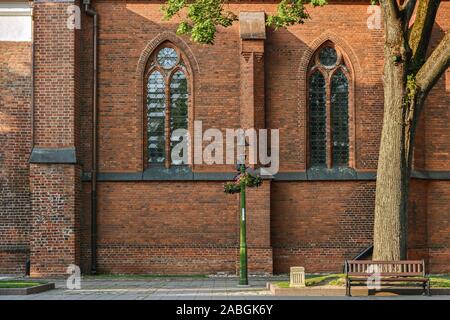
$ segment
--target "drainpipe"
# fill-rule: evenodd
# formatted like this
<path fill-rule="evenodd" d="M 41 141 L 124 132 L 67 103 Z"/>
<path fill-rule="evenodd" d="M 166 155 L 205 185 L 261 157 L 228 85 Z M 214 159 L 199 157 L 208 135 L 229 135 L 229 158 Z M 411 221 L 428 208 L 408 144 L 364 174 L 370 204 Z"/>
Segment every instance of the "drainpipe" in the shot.
<path fill-rule="evenodd" d="M 92 147 L 91 192 L 91 273 L 96 274 L 96 256 L 97 226 L 97 192 L 96 188 L 97 182 L 97 35 L 98 31 L 97 16 L 97 12 L 92 8 L 90 0 L 83 0 L 85 13 L 93 18 L 93 71 L 92 78 L 93 76 L 92 109 Z"/>
<path fill-rule="evenodd" d="M 33 1 L 30 1 L 29 3 L 31 10 L 31 66 L 31 107 L 30 105 L 31 111 L 31 149 L 31 153 L 34 147 L 35 138 L 34 127 L 34 113 L 35 97 L 34 93 L 35 81 L 35 52 L 34 29 L 34 5 Z"/>
<path fill-rule="evenodd" d="M 35 97 L 34 93 L 35 81 L 35 52 L 34 29 L 34 1 L 29 2 L 31 13 L 30 11 L 31 17 L 31 97 L 30 108 L 31 118 L 31 139 L 30 156 L 34 147 L 35 139 L 34 126 L 35 128 L 34 121 Z M 25 272 L 26 276 L 30 276 L 30 270 L 31 258 L 28 253 L 25 265 Z"/>

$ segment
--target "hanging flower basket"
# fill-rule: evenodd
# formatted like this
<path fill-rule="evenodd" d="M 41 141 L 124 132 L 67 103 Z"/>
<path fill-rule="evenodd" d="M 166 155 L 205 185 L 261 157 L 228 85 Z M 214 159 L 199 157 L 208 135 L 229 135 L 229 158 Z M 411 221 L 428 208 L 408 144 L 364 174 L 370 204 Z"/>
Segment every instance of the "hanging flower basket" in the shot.
<path fill-rule="evenodd" d="M 259 187 L 262 183 L 262 179 L 260 178 L 262 177 L 250 175 L 252 174 L 246 172 L 238 174 L 235 178 L 235 181 L 231 182 L 228 182 L 224 184 L 224 192 L 228 194 L 232 194 L 239 193 L 241 190 L 241 186 L 242 182 L 246 187 L 254 188 L 252 187 Z"/>

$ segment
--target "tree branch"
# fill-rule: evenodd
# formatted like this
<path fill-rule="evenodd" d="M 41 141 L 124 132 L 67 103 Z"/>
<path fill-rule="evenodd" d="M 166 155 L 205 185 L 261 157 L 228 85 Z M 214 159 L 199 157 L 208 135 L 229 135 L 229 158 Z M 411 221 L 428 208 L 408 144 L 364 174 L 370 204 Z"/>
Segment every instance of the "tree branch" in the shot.
<path fill-rule="evenodd" d="M 405 26 L 405 28 L 408 28 L 409 26 L 409 21 L 410 21 L 417 3 L 417 0 L 407 0 L 401 5 L 400 9 L 403 14 Z"/>
<path fill-rule="evenodd" d="M 382 9 L 383 9 L 384 14 L 384 18 L 388 20 L 394 19 L 398 19 L 400 11 L 399 10 L 399 6 L 396 0 L 380 0 L 380 4 Z"/>
<path fill-rule="evenodd" d="M 401 15 L 397 1 L 398 0 L 380 0 L 380 5 L 383 13 L 384 27 L 385 39 L 385 43 L 388 47 L 392 47 L 399 44 L 398 42 L 404 32 L 403 28 L 403 24 L 401 19 Z"/>
<path fill-rule="evenodd" d="M 427 50 L 431 36 L 431 34 L 437 11 L 441 1 L 439 0 L 420 0 L 416 11 L 416 15 L 414 23 L 410 31 L 409 36 L 409 46 L 412 51 L 412 57 L 413 65 L 416 67 L 420 66 L 425 60 Z"/>
<path fill-rule="evenodd" d="M 445 35 L 438 45 L 429 57 L 424 64 L 419 70 L 416 75 L 416 83 L 420 90 L 425 97 L 435 84 L 450 65 L 450 31 L 447 31 Z"/>

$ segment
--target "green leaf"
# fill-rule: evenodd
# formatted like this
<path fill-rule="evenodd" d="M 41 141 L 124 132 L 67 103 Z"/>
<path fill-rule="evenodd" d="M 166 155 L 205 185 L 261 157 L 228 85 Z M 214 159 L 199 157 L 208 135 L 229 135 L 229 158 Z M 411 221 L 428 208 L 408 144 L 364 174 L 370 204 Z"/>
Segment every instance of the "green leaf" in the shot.
<path fill-rule="evenodd" d="M 268 17 L 266 25 L 270 26 L 276 29 L 280 28 L 284 28 L 296 24 L 303 24 L 305 20 L 309 19 L 309 15 L 304 5 L 309 3 L 313 6 L 322 6 L 326 4 L 326 0 L 282 0 L 278 5 L 276 14 Z"/>
<path fill-rule="evenodd" d="M 179 25 L 176 32 L 178 35 L 182 35 L 190 33 L 192 30 L 192 26 L 190 25 L 185 21 L 184 21 L 179 24 Z"/>
<path fill-rule="evenodd" d="M 238 18 L 233 12 L 224 10 L 224 5 L 229 1 L 221 0 L 167 0 L 165 4 L 162 8 L 164 15 L 164 19 L 168 20 L 177 15 L 181 15 L 181 11 L 186 8 L 187 10 L 182 20 L 177 29 L 177 34 L 182 35 L 190 35 L 192 41 L 205 44 L 213 44 L 217 31 L 217 27 L 230 27 Z M 322 6 L 326 4 L 326 0 L 281 0 L 278 5 L 276 14 L 267 16 L 266 25 L 276 29 L 283 28 L 296 24 L 302 24 L 305 20 L 309 19 L 309 15 L 305 7 L 306 3 L 315 6 Z"/>

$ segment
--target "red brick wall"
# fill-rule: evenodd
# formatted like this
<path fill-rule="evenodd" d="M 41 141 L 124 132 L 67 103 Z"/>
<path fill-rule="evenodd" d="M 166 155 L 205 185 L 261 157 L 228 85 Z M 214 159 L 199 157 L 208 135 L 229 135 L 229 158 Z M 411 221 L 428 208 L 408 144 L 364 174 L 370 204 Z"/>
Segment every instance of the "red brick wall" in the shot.
<path fill-rule="evenodd" d="M 425 259 L 428 263 L 428 250 L 427 246 L 428 240 L 428 227 L 427 229 L 428 217 L 427 209 L 428 203 L 428 199 L 429 181 L 412 179 L 410 185 L 410 193 L 408 209 L 409 214 L 408 235 L 408 258 L 412 260 L 419 259 Z"/>
<path fill-rule="evenodd" d="M 271 233 L 274 256 L 274 273 L 284 273 L 289 272 L 289 266 L 304 266 L 308 272 L 320 272 L 341 271 L 344 259 L 352 258 L 372 243 L 374 194 L 375 183 L 363 181 L 359 182 L 347 181 L 338 182 L 326 181 L 318 181 L 316 182 L 276 182 L 272 184 L 271 213 Z"/>
<path fill-rule="evenodd" d="M 98 223 L 98 272 L 125 273 L 167 273 L 171 274 L 188 273 L 212 273 L 218 271 L 236 273 L 239 235 L 238 212 L 238 196 L 224 194 L 222 182 L 103 182 L 99 184 Z M 249 267 L 252 272 L 271 272 L 272 255 L 270 245 L 269 220 L 270 183 L 268 182 L 257 190 L 250 190 L 248 198 L 248 222 Z M 90 216 L 85 209 L 82 218 L 81 230 L 89 230 Z M 82 269 L 89 267 L 90 251 L 82 251 Z M 83 234 L 81 248 L 89 248 L 90 238 Z M 85 190 L 85 200 L 88 194 Z"/>
<path fill-rule="evenodd" d="M 299 265 L 312 272 L 338 272 L 342 270 L 342 264 L 345 259 L 350 259 L 367 247 L 372 244 L 373 213 L 375 182 L 329 182 L 278 182 L 272 184 L 271 223 L 274 266 L 274 273 L 287 273 L 290 266 Z M 431 273 L 449 273 L 450 216 L 449 185 L 448 181 L 429 181 L 414 179 L 411 182 L 411 191 L 409 204 L 408 259 L 425 259 L 427 263 L 427 271 Z"/>
<path fill-rule="evenodd" d="M 291 145 L 281 150 L 281 171 L 302 171 L 306 169 L 307 149 L 307 138 L 306 73 L 310 59 L 317 47 L 327 40 L 333 41 L 347 56 L 354 74 L 353 80 L 354 86 L 356 119 L 349 119 L 356 138 L 355 159 L 357 169 L 375 169 L 378 156 L 378 148 L 382 117 L 382 65 L 381 55 L 383 42 L 382 30 L 371 30 L 366 27 L 368 3 L 353 3 L 350 14 L 348 5 L 332 2 L 324 7 L 307 9 L 312 18 L 301 25 L 291 27 L 286 30 L 269 31 L 266 47 L 266 97 L 269 110 L 269 127 L 280 128 L 280 145 Z"/>
<path fill-rule="evenodd" d="M 81 184 L 80 178 L 81 172 L 79 166 L 69 165 L 56 165 L 30 164 L 31 202 L 33 213 L 30 244 L 31 250 L 31 276 L 38 277 L 42 276 L 63 275 L 70 264 L 79 264 L 80 256 L 80 241 L 79 237 L 81 200 L 79 188 Z"/>
<path fill-rule="evenodd" d="M 99 170 L 106 172 L 126 172 L 141 171 L 144 165 L 142 156 L 143 118 L 143 104 L 138 103 L 137 96 L 142 93 L 142 70 L 139 69 L 141 60 L 147 47 L 152 44 L 157 45 L 160 41 L 169 40 L 183 50 L 191 67 L 194 90 L 193 111 L 195 120 L 202 120 L 204 131 L 210 127 L 221 128 L 234 128 L 239 126 L 239 99 L 240 85 L 239 80 L 240 71 L 239 67 L 240 47 L 238 25 L 236 24 L 218 35 L 214 46 L 206 46 L 194 44 L 186 38 L 175 37 L 176 25 L 173 21 L 163 21 L 160 9 L 161 2 L 137 1 L 133 2 L 113 1 L 100 1 L 95 7 L 101 17 L 114 17 L 100 19 L 99 30 Z M 203 170 L 224 170 L 224 168 L 213 169 L 206 165 Z M 83 161 L 87 163 L 89 154 L 87 152 Z M 167 32 L 172 33 L 166 37 Z M 200 170 L 203 166 L 197 166 Z"/>
<path fill-rule="evenodd" d="M 80 96 L 81 92 L 80 55 L 80 34 L 78 30 L 67 27 L 69 5 L 79 4 L 79 1 L 67 2 L 35 2 L 34 7 L 35 74 L 35 108 L 34 117 L 35 147 L 56 148 L 68 147 L 75 148 L 80 144 Z M 33 218 L 32 235 L 30 242 L 31 258 L 31 276 L 63 275 L 70 264 L 78 264 L 80 258 L 79 231 L 81 204 L 81 167 L 77 164 L 62 164 L 58 162 L 49 164 L 43 163 L 34 163 L 30 165 L 30 187 Z"/>
<path fill-rule="evenodd" d="M 383 43 L 382 30 L 369 30 L 366 25 L 367 3 L 352 5 L 352 14 L 348 15 L 348 7 L 341 4 L 330 4 L 324 7 L 309 10 L 313 19 L 302 25 L 291 27 L 287 30 L 272 31 L 268 29 L 264 57 L 266 72 L 266 122 L 269 128 L 280 128 L 280 144 L 291 147 L 281 149 L 281 171 L 301 171 L 305 169 L 306 149 L 306 104 L 303 96 L 306 84 L 304 67 L 310 62 L 307 58 L 320 44 L 329 39 L 335 42 L 348 56 L 355 74 L 355 112 L 358 118 L 354 120 L 356 162 L 357 169 L 375 169 L 382 116 L 382 62 L 379 58 Z M 111 1 L 102 1 L 95 4 L 100 17 L 115 17 L 100 20 L 99 71 L 99 160 L 99 170 L 104 171 L 138 171 L 142 169 L 142 106 L 137 104 L 136 96 L 142 89 L 135 84 L 141 80 L 137 71 L 142 53 L 151 41 L 164 38 L 163 33 L 176 31 L 176 20 L 161 21 L 160 2 L 137 1 L 133 2 Z M 240 85 L 238 80 L 240 73 L 240 43 L 237 23 L 230 28 L 220 29 L 213 47 L 195 44 L 185 37 L 169 37 L 176 45 L 185 50 L 192 68 L 194 85 L 194 119 L 203 121 L 204 130 L 210 127 L 223 128 L 233 128 L 239 125 L 235 120 L 239 118 L 240 98 Z M 255 9 L 274 12 L 276 3 L 257 4 L 246 4 L 232 5 L 236 12 Z M 331 20 L 330 16 L 341 17 L 342 21 Z M 196 166 L 198 170 L 211 170 L 202 166 Z M 89 36 L 89 30 L 85 29 L 86 41 Z M 359 143 L 364 138 L 365 143 Z"/>
<path fill-rule="evenodd" d="M 306 150 L 306 105 L 302 95 L 306 84 L 304 77 L 308 54 L 326 40 L 331 39 L 347 54 L 354 70 L 355 113 L 357 117 L 353 124 L 356 138 L 355 153 L 356 168 L 363 170 L 374 170 L 376 165 L 382 116 L 382 72 L 383 62 L 380 58 L 383 42 L 382 30 L 367 29 L 366 20 L 368 16 L 366 3 L 352 3 L 352 14 L 348 14 L 348 7 L 342 3 L 331 3 L 325 7 L 308 10 L 313 18 L 302 25 L 292 27 L 287 30 L 267 31 L 265 55 L 266 67 L 266 103 L 268 127 L 280 128 L 282 146 L 290 143 L 293 147 L 281 149 L 281 169 L 287 171 L 305 170 Z M 114 17 L 100 22 L 100 38 L 104 38 L 100 47 L 100 82 L 103 92 L 100 96 L 100 117 L 104 120 L 100 126 L 100 167 L 106 171 L 132 171 L 142 168 L 141 142 L 142 130 L 140 106 L 131 108 L 136 102 L 136 69 L 141 54 L 147 44 L 164 32 L 176 30 L 174 21 L 161 21 L 160 2 L 144 3 L 140 1 L 126 3 L 118 1 L 101 1 L 96 6 L 101 16 Z M 208 47 L 194 44 L 184 37 L 177 40 L 176 45 L 188 46 L 190 52 L 186 52 L 192 61 L 195 92 L 195 119 L 204 121 L 205 128 L 212 127 L 227 128 L 236 126 L 235 118 L 239 113 L 239 84 L 235 80 L 239 75 L 239 47 L 238 24 L 230 28 L 220 30 L 214 46 Z M 445 160 L 448 155 L 445 141 L 433 135 L 444 136 L 446 115 L 427 120 L 427 158 L 432 170 L 432 162 L 440 161 L 441 169 L 446 166 Z M 440 92 L 431 104 L 436 113 L 444 114 L 449 94 L 440 88 L 445 79 L 436 87 Z M 448 4 L 443 2 L 438 19 L 439 28 L 448 29 Z M 253 4 L 242 4 L 231 7 L 237 10 L 256 10 Z M 275 4 L 258 4 L 258 10 L 274 11 Z M 210 81 L 210 74 L 219 75 L 214 82 Z M 114 120 L 125 124 L 120 128 L 114 125 Z M 330 19 L 329 16 L 342 17 L 342 21 Z M 418 136 L 423 135 L 424 126 L 419 129 Z M 85 28 L 86 38 L 90 29 Z M 199 165 L 198 169 L 210 170 Z M 219 55 L 222 63 L 216 63 Z M 440 35 L 436 30 L 434 39 Z M 116 137 L 127 138 L 119 141 Z"/>
<path fill-rule="evenodd" d="M 192 120 L 203 120 L 203 128 L 237 128 L 240 124 L 241 84 L 239 24 L 219 31 L 214 46 L 195 45 L 188 38 L 175 36 L 176 21 L 161 21 L 160 1 L 124 1 L 103 0 L 94 2 L 99 15 L 99 171 L 104 172 L 141 172 L 143 168 L 143 129 L 142 72 L 151 50 L 163 41 L 169 40 L 183 51 L 188 60 L 193 88 Z M 30 130 L 29 123 L 29 45 L 0 43 L 0 81 L 7 79 L 7 86 L 0 86 L 0 181 L 1 185 L 0 220 L 0 272 L 22 272 L 28 243 L 31 242 L 32 274 L 62 274 L 69 263 L 81 263 L 83 270 L 89 270 L 90 236 L 89 183 L 84 183 L 81 197 L 80 168 L 76 165 L 32 164 L 30 180 L 31 190 L 25 181 L 28 174 L 25 155 L 29 153 Z M 98 194 L 98 266 L 100 272 L 159 273 L 206 273 L 219 271 L 236 272 L 238 248 L 237 196 L 226 196 L 222 190 L 222 182 L 149 182 L 100 182 Z M 350 120 L 355 139 L 355 169 L 363 171 L 376 169 L 382 114 L 382 31 L 367 29 L 367 3 L 334 2 L 322 8 L 309 9 L 312 19 L 304 24 L 277 31 L 268 30 L 264 49 L 266 126 L 280 129 L 281 148 L 281 171 L 305 171 L 307 155 L 306 67 L 315 49 L 326 40 L 331 40 L 347 55 L 353 73 L 354 107 L 355 118 Z M 249 192 L 249 262 L 251 271 L 285 273 L 292 264 L 304 265 L 309 271 L 339 271 L 344 259 L 352 257 L 371 243 L 374 181 L 299 181 L 265 183 L 261 189 Z M 82 32 L 66 29 L 68 3 L 39 3 L 35 4 L 36 74 L 35 140 L 38 147 L 77 147 L 78 160 L 86 173 L 91 168 L 91 18 L 83 17 Z M 432 272 L 449 271 L 449 202 L 448 181 L 414 180 L 411 185 L 410 224 L 410 257 L 427 258 Z M 419 128 L 415 158 L 417 168 L 436 171 L 449 170 L 448 119 L 450 75 L 448 70 L 431 94 Z M 450 1 L 441 5 L 433 38 L 434 43 L 450 26 Z M 232 10 L 274 12 L 276 3 L 248 3 L 232 4 Z M 229 171 L 231 167 L 195 165 L 195 171 Z M 32 193 L 33 235 L 29 241 L 30 208 L 28 191 Z"/>
<path fill-rule="evenodd" d="M 411 185 L 411 190 L 409 206 L 409 247 L 408 258 L 413 259 L 425 259 L 427 263 L 428 271 L 432 273 L 448 273 L 450 269 L 450 182 L 443 180 L 434 180 L 430 181 L 418 180 L 413 179 Z"/>
<path fill-rule="evenodd" d="M 36 133 L 35 140 L 35 146 L 44 147 L 73 147 L 76 139 L 77 128 L 74 124 L 76 117 L 77 110 L 74 106 L 79 102 L 76 98 L 78 89 L 76 85 L 77 73 L 75 69 L 76 61 L 76 31 L 67 28 L 67 21 L 69 16 L 67 12 L 68 7 L 73 4 L 69 2 L 61 3 L 42 3 L 38 2 L 34 4 L 35 46 L 35 115 L 34 124 Z"/>
<path fill-rule="evenodd" d="M 416 249 L 409 252 L 414 251 L 418 257 L 427 259 L 429 273 L 450 273 L 450 182 L 446 180 L 432 180 L 427 182 L 413 182 L 411 188 L 410 213 L 410 240 Z M 431 171 L 448 171 L 450 167 L 450 149 L 449 130 L 450 114 L 448 106 L 450 105 L 450 67 L 437 83 L 430 93 L 422 118 L 423 131 L 421 135 L 423 140 L 421 162 L 422 168 Z M 450 27 L 450 2 L 446 1 L 441 3 L 437 16 L 432 36 L 432 48 L 434 48 L 443 35 Z M 414 217 L 417 221 L 412 225 Z"/>
<path fill-rule="evenodd" d="M 141 88 L 136 84 L 141 80 L 137 71 L 144 51 L 152 41 L 163 40 L 168 31 L 173 34 L 168 38 L 185 51 L 193 71 L 194 99 L 194 119 L 204 121 L 204 127 L 233 128 L 239 124 L 235 120 L 239 117 L 240 85 L 237 80 L 240 74 L 240 43 L 237 23 L 230 28 L 219 30 L 214 46 L 205 46 L 192 43 L 187 37 L 177 37 L 173 35 L 176 29 L 176 20 L 161 21 L 160 1 L 139 1 L 129 2 L 104 0 L 96 3 L 96 7 L 101 17 L 114 17 L 100 20 L 99 75 L 100 99 L 99 104 L 100 127 L 99 132 L 99 163 L 101 171 L 138 171 L 142 169 L 142 107 L 136 98 Z M 305 24 L 275 31 L 268 29 L 264 57 L 266 71 L 265 96 L 267 127 L 280 129 L 281 145 L 290 147 L 281 148 L 281 171 L 303 171 L 306 167 L 307 150 L 306 129 L 306 67 L 315 49 L 326 40 L 332 40 L 347 56 L 353 71 L 355 119 L 350 119 L 356 140 L 354 144 L 356 168 L 360 170 L 375 170 L 376 166 L 382 117 L 382 62 L 383 31 L 367 28 L 367 3 L 352 3 L 350 15 L 348 3 L 343 2 L 333 2 L 324 7 L 308 9 L 312 17 Z M 427 117 L 427 122 L 419 128 L 418 139 L 422 147 L 417 153 L 417 157 L 423 157 L 426 151 L 428 167 L 434 170 L 447 168 L 448 150 L 444 136 L 447 113 L 445 108 L 449 97 L 448 91 L 442 89 L 445 81 L 447 88 L 449 82 L 444 78 L 435 89 L 440 92 L 428 108 L 440 116 Z M 449 28 L 449 4 L 445 1 L 441 6 L 434 41 L 441 35 L 442 31 Z M 257 7 L 249 2 L 231 6 L 235 11 L 256 10 L 274 11 L 276 3 L 259 3 Z M 88 18 L 84 30 L 86 47 L 90 48 L 90 22 Z M 85 133 L 89 135 L 89 122 L 85 121 Z M 87 149 L 83 161 L 88 163 L 89 153 Z M 197 165 L 197 170 L 212 170 Z M 86 63 L 90 62 L 89 57 L 85 57 Z M 428 134 L 422 138 L 426 129 Z"/>
<path fill-rule="evenodd" d="M 450 170 L 450 147 L 449 130 L 450 114 L 448 106 L 450 105 L 450 68 L 448 68 L 444 74 L 431 91 L 428 98 L 424 116 L 425 118 L 425 169 L 436 171 Z M 437 44 L 439 39 L 443 37 L 444 33 L 450 29 L 450 2 L 446 1 L 441 3 L 432 36 L 432 43 L 434 48 Z"/>
<path fill-rule="evenodd" d="M 19 273 L 24 273 L 26 258 L 29 248 L 28 244 L 29 238 L 30 211 L 28 174 L 29 174 L 28 164 L 31 142 L 31 110 L 30 106 L 31 96 L 31 44 L 27 42 L 0 42 L 0 274 Z"/>
<path fill-rule="evenodd" d="M 95 6 L 100 15 L 99 77 L 99 169 L 103 172 L 140 172 L 144 165 L 142 156 L 143 112 L 140 100 L 142 69 L 151 50 L 164 40 L 169 40 L 182 49 L 189 61 L 194 89 L 193 119 L 203 121 L 203 127 L 233 128 L 239 126 L 240 92 L 240 48 L 238 24 L 228 29 L 220 29 L 213 47 L 193 44 L 187 37 L 175 37 L 176 21 L 162 21 L 158 1 L 96 1 Z M 341 2 L 310 10 L 312 19 L 304 24 L 277 31 L 268 30 L 264 52 L 266 121 L 269 128 L 281 128 L 281 171 L 305 171 L 307 157 L 305 75 L 309 58 L 323 41 L 332 40 L 346 54 L 353 70 L 355 118 L 351 120 L 356 141 L 354 145 L 356 169 L 374 171 L 376 167 L 382 116 L 382 62 L 383 31 L 367 29 L 367 3 L 353 3 L 349 15 L 349 6 Z M 262 228 L 271 232 L 263 246 L 267 257 L 271 256 L 269 242 L 273 245 L 274 272 L 285 272 L 291 263 L 302 263 L 316 271 L 334 271 L 340 268 L 343 259 L 352 257 L 371 243 L 374 181 L 330 181 L 300 182 L 276 182 L 265 201 L 270 208 L 271 222 L 263 225 L 268 218 L 260 219 Z M 190 234 L 182 221 L 175 221 L 158 237 L 150 231 L 146 233 L 140 229 L 149 222 L 141 216 L 134 222 L 129 220 L 137 211 L 155 215 L 161 210 L 173 214 L 182 208 L 190 219 L 196 219 L 206 211 L 217 210 L 212 203 L 199 209 L 192 195 L 183 200 L 183 208 L 168 201 L 168 192 L 172 187 L 185 193 L 194 183 L 199 193 L 209 199 L 210 188 L 198 187 L 207 184 L 220 194 L 221 184 L 217 182 L 101 182 L 99 192 L 99 270 L 111 272 L 162 272 L 164 261 L 179 261 L 169 272 L 180 272 L 188 269 L 194 246 L 184 249 L 174 247 L 173 233 L 186 232 L 191 236 L 182 244 L 197 243 L 209 235 Z M 422 119 L 417 141 L 416 163 L 418 168 L 433 168 L 425 165 L 446 157 L 440 150 L 446 147 L 444 122 L 431 115 Z M 90 94 L 89 90 L 90 19 L 86 18 L 83 34 L 85 50 L 84 60 L 85 80 L 82 125 L 84 139 L 82 161 L 87 172 L 90 168 Z M 411 230 L 418 230 L 429 214 L 419 196 L 427 191 L 427 182 L 415 180 L 412 184 L 412 211 Z M 88 268 L 90 250 L 89 225 L 89 187 L 86 182 L 83 193 L 82 246 L 84 268 Z M 230 260 L 222 260 L 231 253 L 217 256 L 216 250 L 196 251 L 199 256 L 199 272 L 207 271 L 203 254 L 211 256 L 211 270 L 233 270 Z M 427 256 L 422 250 L 426 237 L 423 232 L 412 232 L 410 255 Z M 256 10 L 275 11 L 275 3 L 241 3 L 232 7 L 237 11 Z M 216 244 L 229 243 L 222 229 L 215 229 L 211 242 Z M 157 208 L 148 200 L 138 196 L 139 192 L 148 193 L 151 200 L 155 192 L 164 204 Z M 209 167 L 196 165 L 196 171 L 221 171 L 230 169 L 221 166 Z M 229 218 L 237 208 L 237 199 L 229 204 L 222 204 Z M 445 100 L 432 107 L 445 119 Z M 446 14 L 439 14 L 438 23 L 448 29 Z M 163 242 L 158 252 L 154 246 L 154 238 Z M 424 131 L 436 126 L 431 136 Z M 430 144 L 429 137 L 433 137 L 438 142 Z M 125 226 L 119 229 L 119 221 L 125 221 Z M 167 260 L 162 259 L 159 252 L 166 254 Z M 440 168 L 445 169 L 444 161 L 440 161 Z M 449 95 L 441 90 L 439 97 Z M 107 231 L 113 225 L 117 232 Z M 148 230 L 158 227 L 151 225 Z"/>
<path fill-rule="evenodd" d="M 80 114 L 79 121 L 79 128 L 82 141 L 78 145 L 78 157 L 79 161 L 82 166 L 84 171 L 90 172 L 91 168 L 92 154 L 92 98 L 93 90 L 92 91 L 93 77 L 93 18 L 83 15 L 81 20 L 82 24 L 82 28 L 80 31 L 80 46 L 82 49 L 82 54 L 80 54 L 80 75 L 81 81 L 80 90 L 80 106 L 79 110 Z"/>
<path fill-rule="evenodd" d="M 427 219 L 428 225 L 427 232 L 428 236 L 429 258 L 429 268 L 432 273 L 450 273 L 450 181 L 436 181 L 430 181 L 428 186 L 427 209 L 428 218 Z"/>

